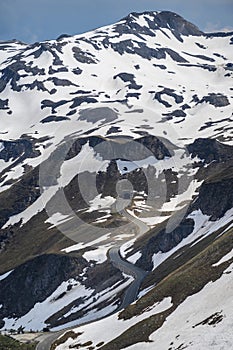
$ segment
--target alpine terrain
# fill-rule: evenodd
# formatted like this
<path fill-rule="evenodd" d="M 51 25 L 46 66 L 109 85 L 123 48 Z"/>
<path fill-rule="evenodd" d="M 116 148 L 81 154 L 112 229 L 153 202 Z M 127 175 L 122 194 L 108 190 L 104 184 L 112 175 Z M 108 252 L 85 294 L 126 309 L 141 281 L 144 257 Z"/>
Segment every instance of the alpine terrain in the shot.
<path fill-rule="evenodd" d="M 0 43 L 0 305 L 0 329 L 31 331 L 51 330 L 41 337 L 36 349 L 66 350 L 70 349 L 109 350 L 129 349 L 162 350 L 200 349 L 227 350 L 233 348 L 232 320 L 233 314 L 233 130 L 233 32 L 205 33 L 174 12 L 156 12 L 132 13 L 116 23 L 81 35 L 70 36 L 65 34 L 54 40 L 27 44 L 14 40 Z"/>

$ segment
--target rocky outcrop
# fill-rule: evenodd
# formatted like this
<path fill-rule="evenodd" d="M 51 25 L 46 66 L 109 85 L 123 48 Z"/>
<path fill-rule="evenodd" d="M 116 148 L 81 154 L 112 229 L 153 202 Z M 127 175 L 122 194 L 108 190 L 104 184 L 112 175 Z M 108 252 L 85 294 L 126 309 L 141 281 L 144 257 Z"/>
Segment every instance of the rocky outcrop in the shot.
<path fill-rule="evenodd" d="M 104 263 L 96 265 L 88 269 L 84 276 L 82 283 L 86 288 L 90 288 L 94 291 L 90 299 L 95 299 L 95 304 L 94 309 L 100 310 L 108 305 L 111 299 L 111 304 L 116 304 L 120 302 L 120 296 L 117 292 L 114 297 L 101 301 L 98 300 L 98 295 L 102 293 L 106 289 L 110 289 L 113 285 L 120 284 L 123 278 L 121 271 L 112 266 L 112 265 L 109 261 L 105 261 Z M 77 311 L 75 309 L 84 304 L 86 300 L 85 297 L 81 298 L 79 297 L 66 306 L 61 310 L 58 311 L 47 319 L 46 322 L 51 327 L 56 327 L 79 319 L 87 315 L 90 311 L 90 304 L 88 303 Z"/>
<path fill-rule="evenodd" d="M 136 265 L 148 271 L 152 270 L 153 266 L 152 258 L 154 254 L 160 252 L 164 253 L 169 251 L 176 246 L 186 237 L 193 231 L 194 225 L 194 221 L 191 219 L 184 219 L 180 224 L 180 225 L 170 232 L 166 232 L 164 228 L 161 231 L 150 238 L 143 247 L 141 251 L 142 255 L 138 261 L 137 261 Z M 151 232 L 156 231 L 156 229 Z"/>
<path fill-rule="evenodd" d="M 103 197 L 108 196 L 110 196 L 117 197 L 116 188 L 116 184 L 118 180 L 119 180 L 121 176 L 116 162 L 115 160 L 111 160 L 106 170 L 106 172 L 98 172 L 96 179 L 97 190 L 101 193 L 102 193 Z"/>
<path fill-rule="evenodd" d="M 78 277 L 83 270 L 88 264 L 84 258 L 80 257 L 73 257 L 62 255 L 48 254 L 50 255 L 41 255 L 19 266 L 7 277 L 0 282 L 0 298 L 2 306 L 0 310 L 0 319 L 7 317 L 20 317 L 30 311 L 36 303 L 44 301 L 47 297 L 53 293 L 62 282 L 74 278 L 78 279 Z"/>
<path fill-rule="evenodd" d="M 198 138 L 191 144 L 187 146 L 187 148 L 192 157 L 193 158 L 197 156 L 204 164 L 208 164 L 212 162 L 218 162 L 218 163 L 227 161 L 233 159 L 233 147 L 228 145 L 223 144 L 214 139 L 210 139 Z"/>
<path fill-rule="evenodd" d="M 96 64 L 98 60 L 91 54 L 88 52 L 86 52 L 82 51 L 79 47 L 75 47 L 72 49 L 74 58 L 79 62 L 89 64 Z"/>
<path fill-rule="evenodd" d="M 154 254 L 160 252 L 164 253 L 169 251 L 176 246 L 186 237 L 192 233 L 194 228 L 194 221 L 187 216 L 194 211 L 199 210 L 205 215 L 209 216 L 211 221 L 215 221 L 223 217 L 225 213 L 233 207 L 233 184 L 232 171 L 229 170 L 228 178 L 223 178 L 221 173 L 219 179 L 215 174 L 215 177 L 206 181 L 200 186 L 198 194 L 189 207 L 183 221 L 172 231 L 167 233 L 165 229 L 161 229 L 159 233 L 157 228 L 151 230 L 150 239 L 141 244 L 141 249 L 142 257 L 137 261 L 137 265 L 150 271 L 153 267 L 152 258 Z"/>
<path fill-rule="evenodd" d="M 0 193 L 1 208 L 0 209 L 0 228 L 4 225 L 10 217 L 19 213 L 23 211 L 34 202 L 40 195 L 40 188 L 38 187 L 39 179 L 39 169 L 35 168 L 30 172 L 24 175 L 20 182 L 17 182 L 13 185 L 9 189 L 5 191 Z"/>
<path fill-rule="evenodd" d="M 210 216 L 210 220 L 214 221 L 219 219 L 219 218 L 223 217 L 226 212 L 233 207 L 233 179 L 233 178 L 220 180 L 216 182 L 204 183 L 200 188 L 198 196 L 193 205 L 191 206 L 192 210 L 196 210 L 200 209 L 203 214 Z"/>
<path fill-rule="evenodd" d="M 207 96 L 203 96 L 201 99 L 196 95 L 193 96 L 193 101 L 197 103 L 195 104 L 201 104 L 204 102 L 209 103 L 214 106 L 217 107 L 224 107 L 230 104 L 227 96 L 224 95 L 220 93 L 209 93 Z"/>
<path fill-rule="evenodd" d="M 97 153 L 105 160 L 123 159 L 132 161 L 141 160 L 146 158 L 150 156 L 154 156 L 158 160 L 164 159 L 166 157 L 171 157 L 173 153 L 174 147 L 172 144 L 170 144 L 164 139 L 151 135 L 147 135 L 140 138 L 134 140 L 130 138 L 124 137 L 116 137 L 112 139 L 109 139 L 98 136 L 94 136 L 79 138 L 73 141 L 69 141 L 70 147 L 66 155 L 66 159 L 70 159 L 76 156 L 81 150 L 84 145 L 88 142 L 90 147 Z"/>
<path fill-rule="evenodd" d="M 0 140 L 4 148 L 0 151 L 0 159 L 2 159 L 6 162 L 8 162 L 11 158 L 13 161 L 20 157 L 20 161 L 21 160 L 28 158 L 32 158 L 36 157 L 40 155 L 40 153 L 37 149 L 36 151 L 34 146 L 35 142 L 34 141 L 29 139 L 30 138 L 23 138 L 18 140 L 10 141 Z"/>
<path fill-rule="evenodd" d="M 138 13 L 134 12 L 123 19 L 126 23 L 117 26 L 117 31 L 121 33 L 125 32 L 126 28 L 131 31 L 136 31 L 143 34 L 146 32 L 147 35 L 153 35 L 155 30 L 159 30 L 161 28 L 168 28 L 172 31 L 174 35 L 178 40 L 182 40 L 180 36 L 183 35 L 187 36 L 192 35 L 199 36 L 205 34 L 201 31 L 194 25 L 175 13 L 169 11 L 165 11 L 157 12 L 148 11 L 143 13 L 143 15 L 150 15 L 150 18 L 144 18 L 148 22 L 148 26 L 140 26 L 136 23 L 135 19 L 142 15 L 142 13 Z"/>

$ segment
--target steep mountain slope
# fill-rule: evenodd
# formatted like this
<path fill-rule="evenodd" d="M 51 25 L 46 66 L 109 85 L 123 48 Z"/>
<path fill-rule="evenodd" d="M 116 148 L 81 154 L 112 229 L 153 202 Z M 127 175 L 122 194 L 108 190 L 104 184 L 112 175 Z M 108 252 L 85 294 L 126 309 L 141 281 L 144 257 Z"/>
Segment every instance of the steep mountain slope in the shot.
<path fill-rule="evenodd" d="M 127 333 L 105 348 L 117 349 L 133 345 L 128 342 L 128 334 L 132 335 L 135 343 L 147 340 L 173 311 L 178 314 L 188 300 L 202 300 L 202 287 L 212 293 L 225 276 L 225 263 L 219 268 L 210 267 L 233 249 L 232 237 L 233 187 L 232 87 L 233 68 L 232 55 L 233 33 L 204 33 L 178 15 L 168 11 L 158 12 L 133 13 L 115 24 L 73 37 L 65 35 L 55 40 L 29 45 L 16 41 L 0 43 L 1 61 L 0 94 L 1 131 L 0 148 L 0 245 L 1 280 L 0 285 L 0 311 L 1 327 L 12 328 L 22 325 L 29 329 L 41 329 L 46 326 L 57 329 L 97 319 L 117 311 L 124 303 L 124 293 L 135 275 L 127 269 L 120 270 L 111 258 L 111 253 L 116 246 L 123 257 L 146 273 L 142 284 L 138 302 L 126 309 L 120 317 L 132 319 L 109 338 L 103 341 L 107 343 L 132 326 L 132 333 Z M 180 277 L 180 270 L 188 288 L 182 291 L 175 285 L 174 278 Z M 141 338 L 136 339 L 135 334 L 140 326 L 139 319 L 149 331 Z M 117 315 L 112 315 L 109 322 L 117 323 Z M 192 281 L 194 267 L 198 266 L 197 274 Z M 146 311 L 149 306 L 153 327 Z M 215 281 L 209 290 L 207 285 L 211 280 Z M 102 328 L 106 321 L 98 321 Z M 184 344 L 191 339 L 184 336 Z M 213 250 L 217 254 L 212 260 Z"/>
<path fill-rule="evenodd" d="M 206 251 L 174 274 L 160 283 L 138 301 L 123 312 L 109 317 L 94 324 L 82 326 L 78 328 L 57 340 L 54 347 L 58 350 L 67 350 L 71 346 L 88 350 L 90 346 L 94 349 L 100 348 L 104 350 L 111 349 L 154 349 L 158 348 L 162 350 L 169 349 L 215 349 L 230 349 L 233 341 L 231 332 L 232 304 L 231 292 L 232 286 L 232 251 L 227 258 L 212 264 L 219 254 L 218 250 L 223 243 L 218 243 L 213 251 L 214 257 L 209 259 L 210 253 Z M 201 260 L 202 266 L 200 271 L 195 270 L 201 268 L 197 259 Z"/>

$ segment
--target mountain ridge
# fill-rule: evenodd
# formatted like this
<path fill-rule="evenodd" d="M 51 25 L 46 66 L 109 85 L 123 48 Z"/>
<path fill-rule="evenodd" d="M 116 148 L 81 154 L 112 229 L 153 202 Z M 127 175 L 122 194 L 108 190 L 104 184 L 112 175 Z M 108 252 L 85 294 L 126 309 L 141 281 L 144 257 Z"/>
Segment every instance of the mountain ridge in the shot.
<path fill-rule="evenodd" d="M 169 313 L 185 303 L 195 289 L 197 295 L 210 281 L 205 268 L 215 280 L 225 280 L 225 267 L 230 268 L 231 254 L 222 267 L 213 268 L 208 258 L 214 250 L 219 261 L 230 254 L 233 218 L 232 165 L 233 154 L 232 117 L 232 62 L 231 55 L 232 33 L 206 34 L 177 14 L 168 11 L 156 12 L 132 13 L 118 22 L 86 33 L 73 36 L 62 35 L 58 39 L 27 45 L 17 42 L 0 43 L 0 111 L 1 115 L 0 154 L 0 224 L 1 299 L 0 316 L 2 328 L 15 328 L 22 325 L 29 329 L 57 328 L 112 314 L 121 304 L 124 292 L 133 279 L 114 267 L 109 259 L 109 250 L 117 246 L 123 259 L 148 271 L 136 301 L 121 314 L 136 316 L 141 304 L 148 307 L 141 311 L 141 323 L 151 331 L 157 321 L 161 328 Z M 123 346 L 129 324 L 130 334 L 141 325 L 135 320 L 124 325 L 120 339 L 114 340 L 118 335 L 114 334 L 105 343 L 112 341 Z M 180 276 L 180 271 L 184 271 L 188 285 L 183 299 L 173 277 Z M 17 298 L 17 288 L 27 285 L 28 278 L 32 284 L 27 300 Z M 161 284 L 166 290 L 154 308 L 153 301 Z M 55 271 L 56 279 L 49 271 L 55 260 L 62 271 Z M 193 289 L 189 269 L 196 271 L 193 266 L 197 267 Z M 138 338 L 145 348 L 151 333 L 147 337 Z M 42 291 L 50 281 L 49 291 L 39 295 L 36 290 Z M 66 274 L 64 259 L 71 268 L 71 274 Z M 155 324 L 146 319 L 148 308 Z M 138 226 L 138 222 L 149 230 L 142 233 Z M 19 275 L 26 265 L 25 275 Z M 115 324 L 117 315 L 110 320 Z M 66 344 L 58 350 L 68 348 Z"/>

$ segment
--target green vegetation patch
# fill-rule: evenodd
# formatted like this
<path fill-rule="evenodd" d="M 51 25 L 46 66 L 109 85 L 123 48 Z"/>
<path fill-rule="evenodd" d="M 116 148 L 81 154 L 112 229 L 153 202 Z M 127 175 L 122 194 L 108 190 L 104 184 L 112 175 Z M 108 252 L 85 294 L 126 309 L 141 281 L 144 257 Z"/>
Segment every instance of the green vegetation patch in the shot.
<path fill-rule="evenodd" d="M 36 343 L 31 343 L 25 344 L 27 343 L 22 343 L 16 340 L 9 336 L 1 335 L 0 336 L 0 350 L 19 350 L 17 349 L 24 350 L 35 350 L 36 348 Z"/>
<path fill-rule="evenodd" d="M 83 333 L 76 333 L 72 331 L 68 331 L 59 338 L 52 344 L 51 349 L 51 350 L 55 350 L 57 346 L 64 343 L 70 338 L 74 339 L 73 340 L 77 338 L 78 336 L 82 334 Z"/>
<path fill-rule="evenodd" d="M 150 335 L 162 326 L 167 317 L 189 296 L 199 292 L 202 289 L 211 281 L 215 281 L 220 278 L 226 268 L 232 263 L 233 258 L 215 267 L 211 266 L 218 261 L 232 249 L 233 245 L 233 229 L 218 238 L 202 251 L 183 265 L 171 273 L 163 279 L 149 292 L 134 304 L 132 304 L 120 313 L 119 318 L 125 320 L 141 314 L 149 307 L 162 300 L 166 297 L 171 297 L 173 306 L 163 312 L 156 314 L 137 323 L 128 329 L 119 336 L 99 349 L 103 350 L 119 350 L 134 344 L 141 342 L 150 342 Z"/>

